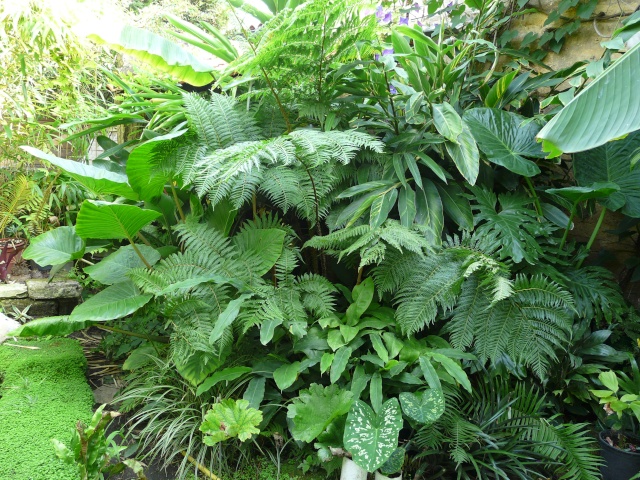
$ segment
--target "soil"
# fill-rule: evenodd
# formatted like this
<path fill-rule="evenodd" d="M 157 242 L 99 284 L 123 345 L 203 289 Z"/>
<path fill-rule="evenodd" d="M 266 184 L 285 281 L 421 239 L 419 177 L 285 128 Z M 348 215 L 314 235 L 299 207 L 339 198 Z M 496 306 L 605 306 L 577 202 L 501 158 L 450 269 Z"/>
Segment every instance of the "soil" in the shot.
<path fill-rule="evenodd" d="M 36 268 L 32 269 L 27 261 L 21 259 L 11 267 L 11 273 L 7 277 L 7 282 L 16 283 L 23 283 L 27 280 L 35 278 L 44 278 L 48 277 L 49 271 L 42 271 Z"/>

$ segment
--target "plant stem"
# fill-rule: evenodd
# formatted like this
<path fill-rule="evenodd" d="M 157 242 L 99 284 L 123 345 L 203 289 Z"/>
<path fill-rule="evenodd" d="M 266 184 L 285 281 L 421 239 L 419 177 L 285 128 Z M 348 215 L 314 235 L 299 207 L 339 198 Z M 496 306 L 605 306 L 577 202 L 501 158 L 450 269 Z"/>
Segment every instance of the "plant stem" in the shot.
<path fill-rule="evenodd" d="M 96 264 L 83 258 L 79 258 L 79 261 L 81 261 L 87 264 L 92 266 Z"/>
<path fill-rule="evenodd" d="M 587 253 L 589 252 L 602 225 L 607 209 L 603 205 L 600 215 L 592 233 L 588 242 L 586 246 Z M 577 268 L 580 268 L 586 257 L 578 261 Z"/>
<path fill-rule="evenodd" d="M 138 231 L 137 236 L 145 245 L 150 246 L 151 246 L 151 243 L 143 236 L 141 232 L 139 232 Z"/>
<path fill-rule="evenodd" d="M 117 333 L 138 338 L 146 339 L 150 342 L 155 342 L 159 343 L 168 344 L 170 340 L 166 337 L 154 336 L 142 334 L 121 329 L 114 327 L 103 325 L 96 325 L 97 328 L 114 333 Z"/>
<path fill-rule="evenodd" d="M 178 213 L 183 223 L 185 222 L 185 216 L 180 204 L 180 202 L 177 196 L 177 194 L 173 181 L 171 181 L 171 187 L 172 193 L 176 207 L 178 211 Z"/>
<path fill-rule="evenodd" d="M 182 455 L 187 457 L 188 461 L 190 462 L 197 467 L 200 472 L 201 472 L 207 477 L 212 480 L 221 480 L 220 478 L 215 475 L 208 469 L 203 465 L 201 464 L 195 459 L 190 455 L 188 455 L 185 451 L 181 451 Z"/>
<path fill-rule="evenodd" d="M 534 203 L 537 213 L 539 217 L 542 217 L 543 215 L 542 207 L 541 207 L 538 196 L 532 183 L 530 179 L 531 178 L 525 177 L 525 180 L 528 186 L 534 201 Z"/>
<path fill-rule="evenodd" d="M 559 248 L 562 249 L 565 244 L 568 234 L 569 230 L 571 229 L 572 221 L 574 217 L 576 212 L 576 208 L 577 204 L 573 204 L 570 213 L 569 220 L 562 238 L 561 241 Z"/>
<path fill-rule="evenodd" d="M 385 80 L 387 87 L 388 92 L 389 90 L 389 98 L 393 116 L 394 130 L 396 135 L 399 135 L 399 129 L 397 115 L 394 102 L 393 100 L 393 96 L 390 89 L 390 85 L 386 71 L 384 73 Z"/>
<path fill-rule="evenodd" d="M 136 245 L 132 238 L 129 238 L 129 241 L 133 249 L 145 265 L 147 269 L 151 269 L 152 265 L 148 262 Z"/>

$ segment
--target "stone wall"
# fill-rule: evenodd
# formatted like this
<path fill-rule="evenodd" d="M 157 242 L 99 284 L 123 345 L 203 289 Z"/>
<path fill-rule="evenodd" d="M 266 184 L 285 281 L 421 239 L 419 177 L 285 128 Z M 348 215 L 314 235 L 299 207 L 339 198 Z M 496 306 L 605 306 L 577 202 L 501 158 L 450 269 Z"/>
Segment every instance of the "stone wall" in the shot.
<path fill-rule="evenodd" d="M 24 283 L 0 284 L 0 305 L 7 315 L 13 316 L 13 306 L 22 312 L 28 307 L 27 315 L 36 318 L 48 316 L 68 315 L 79 302 L 81 296 L 82 288 L 77 281 L 61 278 L 55 278 L 51 281 L 45 278 L 28 280 Z"/>

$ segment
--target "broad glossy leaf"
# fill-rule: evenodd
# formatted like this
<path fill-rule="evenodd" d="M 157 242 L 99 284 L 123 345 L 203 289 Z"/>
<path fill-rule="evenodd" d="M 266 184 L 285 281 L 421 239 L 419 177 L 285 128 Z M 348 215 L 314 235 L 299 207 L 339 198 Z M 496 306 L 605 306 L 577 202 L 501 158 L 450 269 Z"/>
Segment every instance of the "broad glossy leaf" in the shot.
<path fill-rule="evenodd" d="M 215 372 L 204 381 L 197 389 L 196 395 L 200 395 L 214 387 L 217 383 L 231 381 L 241 377 L 253 370 L 249 367 L 241 367 L 234 367 L 228 368 Z"/>
<path fill-rule="evenodd" d="M 353 461 L 358 465 L 369 472 L 374 472 L 389 459 L 398 446 L 398 437 L 403 423 L 399 404 L 397 398 L 392 398 L 383 405 L 380 413 L 376 414 L 367 404 L 360 400 L 356 400 L 350 410 L 347 419 L 344 436 L 344 447 L 351 453 Z"/>
<path fill-rule="evenodd" d="M 406 451 L 403 447 L 398 447 L 392 454 L 388 460 L 379 468 L 380 473 L 389 476 L 397 473 L 401 470 L 404 463 Z"/>
<path fill-rule="evenodd" d="M 579 152 L 592 149 L 640 128 L 640 43 L 628 51 L 583 90 L 552 119 L 538 134 L 538 138 L 542 140 L 542 149 L 552 157 L 565 153 Z"/>
<path fill-rule="evenodd" d="M 347 365 L 352 353 L 352 349 L 346 346 L 340 348 L 336 351 L 334 359 L 331 366 L 330 375 L 330 380 L 332 384 L 338 381 L 345 369 Z"/>
<path fill-rule="evenodd" d="M 29 259 L 34 260 L 39 266 L 60 265 L 82 257 L 85 249 L 84 241 L 75 233 L 75 227 L 64 226 L 50 230 L 30 240 L 30 244 L 24 251 L 22 255 L 23 259 Z"/>
<path fill-rule="evenodd" d="M 545 155 L 534 137 L 541 128 L 534 122 L 523 123 L 528 119 L 514 113 L 503 110 L 487 108 L 475 108 L 465 112 L 464 117 L 479 147 L 491 162 L 500 165 L 517 174 L 529 177 L 539 174 L 540 170 L 536 164 L 524 157 L 544 158 Z"/>
<path fill-rule="evenodd" d="M 295 440 L 310 443 L 322 433 L 333 421 L 349 412 L 352 402 L 353 394 L 334 385 L 326 387 L 313 383 L 308 390 L 302 390 L 297 398 L 294 398 L 287 408 L 287 417 L 292 420 L 291 433 Z"/>
<path fill-rule="evenodd" d="M 214 344 L 222 335 L 225 329 L 231 325 L 238 315 L 241 307 L 244 302 L 252 296 L 249 294 L 244 294 L 235 299 L 230 301 L 226 308 L 220 314 L 209 337 L 209 343 Z"/>
<path fill-rule="evenodd" d="M 399 397 L 403 412 L 409 417 L 422 424 L 428 425 L 434 422 L 441 417 L 445 410 L 445 400 L 442 390 L 431 388 L 417 393 L 404 392 L 400 393 Z"/>
<path fill-rule="evenodd" d="M 265 392 L 266 377 L 254 377 L 249 383 L 242 398 L 249 402 L 249 406 L 253 408 L 258 409 L 264 398 Z"/>
<path fill-rule="evenodd" d="M 451 105 L 447 103 L 441 104 L 433 104 L 433 119 L 436 128 L 441 135 L 451 142 L 456 143 L 458 142 L 459 137 L 463 131 L 463 123 L 461 117 Z"/>
<path fill-rule="evenodd" d="M 479 152 L 474 138 L 468 126 L 464 123 L 462 132 L 458 137 L 457 143 L 447 142 L 445 144 L 446 149 L 454 162 L 458 170 L 467 181 L 473 186 L 476 182 L 479 171 Z"/>
<path fill-rule="evenodd" d="M 573 164 L 575 177 L 578 184 L 587 187 L 599 182 L 609 182 L 617 185 L 619 190 L 613 193 L 605 199 L 600 201 L 604 206 L 612 210 L 620 210 L 623 214 L 636 218 L 640 218 L 640 164 L 630 169 L 630 160 L 633 152 L 640 147 L 640 131 L 630 134 L 622 140 L 613 141 L 591 150 L 575 154 Z"/>
<path fill-rule="evenodd" d="M 195 86 L 205 86 L 213 81 L 212 72 L 215 68 L 202 62 L 176 44 L 167 40 L 160 36 L 145 30 L 125 25 L 121 26 L 109 24 L 90 34 L 89 38 L 101 44 L 105 44 L 115 51 L 132 56 L 156 71 L 169 74 L 176 80 L 185 82 Z"/>
<path fill-rule="evenodd" d="M 471 207 L 468 200 L 463 196 L 463 192 L 461 188 L 455 184 L 447 185 L 438 185 L 436 187 L 441 199 L 444 210 L 451 219 L 463 229 L 468 230 L 473 230 L 473 215 Z"/>
<path fill-rule="evenodd" d="M 591 199 L 596 199 L 605 198 L 620 190 L 620 187 L 616 184 L 609 182 L 605 182 L 603 183 L 595 183 L 589 186 L 577 186 L 547 189 L 546 192 L 552 194 L 558 195 L 566 198 L 574 204 Z"/>
<path fill-rule="evenodd" d="M 383 400 L 382 385 L 382 378 L 380 372 L 375 372 L 372 376 L 370 382 L 370 399 L 374 412 L 379 413 L 381 412 Z"/>
<path fill-rule="evenodd" d="M 207 352 L 196 350 L 187 358 L 176 358 L 175 363 L 177 372 L 193 385 L 196 386 L 203 382 L 208 376 L 219 368 L 224 362 L 219 358 Z"/>
<path fill-rule="evenodd" d="M 146 304 L 151 300 L 152 295 L 148 294 L 141 294 L 137 287 L 131 282 L 127 281 L 112 285 L 103 290 L 76 307 L 69 317 L 70 321 L 75 322 L 91 320 L 94 321 L 103 321 L 112 320 L 124 317 L 133 313 Z"/>
<path fill-rule="evenodd" d="M 500 106 L 498 104 L 507 91 L 509 86 L 515 77 L 518 73 L 518 70 L 515 70 L 506 74 L 497 81 L 495 83 L 490 90 L 487 95 L 484 101 L 485 105 L 491 108 Z"/>
<path fill-rule="evenodd" d="M 85 200 L 82 205 L 78 214 L 76 224 L 76 232 L 81 238 L 106 239 L 132 239 L 141 228 L 162 215 L 158 212 L 143 209 L 136 206 L 104 202 Z"/>
<path fill-rule="evenodd" d="M 143 268 L 146 266 L 130 244 L 119 248 L 118 250 L 105 258 L 95 265 L 84 268 L 84 271 L 93 279 L 105 285 L 110 285 L 128 280 L 127 273 L 134 268 Z M 160 261 L 160 255 L 157 250 L 149 246 L 140 243 L 137 248 L 151 266 Z"/>
<path fill-rule="evenodd" d="M 233 240 L 239 249 L 259 261 L 252 265 L 258 275 L 264 275 L 273 267 L 282 253 L 284 245 L 285 231 L 280 229 L 273 228 L 269 229 L 248 229 L 243 230 L 234 236 Z"/>
<path fill-rule="evenodd" d="M 472 389 L 469 379 L 465 371 L 452 359 L 440 353 L 434 352 L 426 352 L 425 356 L 429 357 L 443 366 L 449 375 L 450 375 L 468 391 L 471 393 Z"/>
<path fill-rule="evenodd" d="M 391 210 L 395 205 L 398 194 L 398 190 L 394 188 L 394 189 L 387 191 L 375 198 L 371 205 L 370 214 L 370 225 L 371 229 L 375 229 L 382 225 L 387 218 Z"/>
<path fill-rule="evenodd" d="M 89 190 L 97 195 L 112 195 L 121 196 L 131 200 L 137 200 L 139 195 L 131 188 L 127 182 L 127 177 L 121 174 L 115 173 L 105 169 L 83 164 L 79 162 L 60 158 L 56 156 L 43 152 L 35 148 L 27 146 L 20 147 L 31 155 L 46 161 L 62 169 L 70 176 L 79 182 Z"/>
<path fill-rule="evenodd" d="M 273 373 L 273 377 L 276 384 L 280 390 L 285 390 L 291 386 L 296 380 L 300 372 L 301 362 L 294 362 L 290 364 L 285 364 L 276 369 Z"/>
<path fill-rule="evenodd" d="M 184 134 L 187 130 L 182 130 L 164 135 L 158 136 L 136 147 L 130 154 L 126 164 L 126 170 L 128 178 L 132 188 L 137 192 L 141 199 L 149 201 L 160 197 L 169 178 L 162 170 L 159 165 L 162 154 L 166 151 L 172 140 Z"/>
<path fill-rule="evenodd" d="M 431 241 L 435 244 L 439 245 L 441 241 L 444 224 L 444 214 L 442 201 L 437 188 L 430 180 L 423 178 L 423 189 L 416 189 L 416 210 L 415 223 L 429 227 L 431 234 Z"/>
<path fill-rule="evenodd" d="M 236 437 L 241 441 L 249 440 L 254 434 L 257 435 L 260 431 L 257 427 L 262 422 L 263 416 L 262 412 L 250 407 L 248 401 L 243 399 L 239 400 L 230 399 L 226 399 L 218 403 L 214 404 L 210 410 L 206 413 L 204 421 L 199 428 L 205 435 L 203 440 L 205 444 L 212 446 L 229 438 Z"/>
<path fill-rule="evenodd" d="M 95 322 L 87 320 L 71 320 L 69 316 L 54 316 L 52 317 L 45 317 L 32 320 L 13 331 L 9 332 L 9 336 L 25 337 L 36 336 L 45 336 L 49 335 L 58 336 L 65 336 L 76 331 L 78 331 L 93 325 Z"/>
<path fill-rule="evenodd" d="M 416 214 L 416 193 L 409 185 L 400 189 L 398 200 L 398 208 L 401 224 L 406 227 L 412 227 Z"/>

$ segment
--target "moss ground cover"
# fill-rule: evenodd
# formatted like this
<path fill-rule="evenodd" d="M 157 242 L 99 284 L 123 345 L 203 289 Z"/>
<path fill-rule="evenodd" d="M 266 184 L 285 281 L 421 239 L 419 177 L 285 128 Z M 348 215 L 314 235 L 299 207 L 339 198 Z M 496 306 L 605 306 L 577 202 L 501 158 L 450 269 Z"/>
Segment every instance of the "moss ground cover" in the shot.
<path fill-rule="evenodd" d="M 52 340 L 21 342 L 22 345 L 39 347 L 39 350 L 17 348 L 4 345 L 0 346 L 0 377 L 2 381 L 0 388 L 0 480 L 74 480 L 79 477 L 73 466 L 63 464 L 55 456 L 51 438 L 67 441 L 77 420 L 88 421 L 92 415 L 93 397 L 84 375 L 86 360 L 78 343 L 74 340 L 57 338 Z"/>

